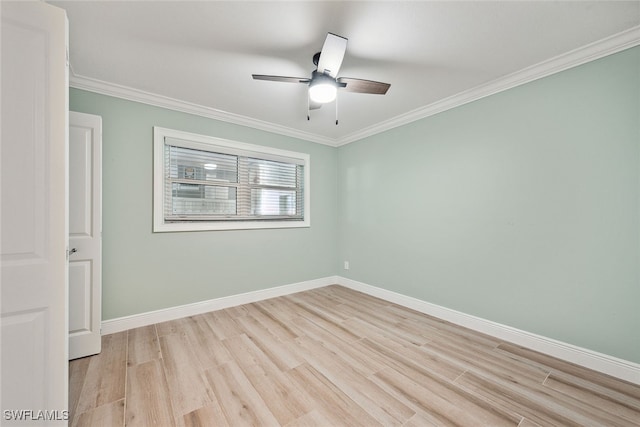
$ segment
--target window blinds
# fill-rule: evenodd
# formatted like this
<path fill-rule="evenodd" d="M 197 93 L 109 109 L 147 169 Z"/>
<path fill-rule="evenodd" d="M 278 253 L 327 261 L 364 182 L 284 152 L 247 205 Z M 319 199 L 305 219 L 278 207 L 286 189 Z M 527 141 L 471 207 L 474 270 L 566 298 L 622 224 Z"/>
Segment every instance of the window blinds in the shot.
<path fill-rule="evenodd" d="M 300 160 L 226 147 L 211 147 L 205 150 L 192 147 L 188 142 L 166 137 L 164 148 L 164 218 L 166 222 L 245 220 L 304 220 L 304 162 Z"/>

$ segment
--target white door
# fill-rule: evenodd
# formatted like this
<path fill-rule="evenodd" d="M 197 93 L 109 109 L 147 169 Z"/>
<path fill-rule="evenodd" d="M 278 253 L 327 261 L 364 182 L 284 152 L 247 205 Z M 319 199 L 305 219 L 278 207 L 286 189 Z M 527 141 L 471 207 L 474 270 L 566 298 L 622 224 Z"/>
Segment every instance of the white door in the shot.
<path fill-rule="evenodd" d="M 101 160 L 102 145 L 101 140 L 101 117 L 82 113 L 69 112 L 69 246 L 70 250 L 69 261 L 69 360 L 99 353 L 101 348 L 101 336 L 100 332 L 101 318 Z"/>
<path fill-rule="evenodd" d="M 0 309 L 1 425 L 12 425 L 16 418 L 28 421 L 19 425 L 65 425 L 68 399 L 67 245 L 68 239 L 67 205 L 68 109 L 67 20 L 63 10 L 41 2 L 1 2 L 1 99 L 0 180 L 1 184 L 0 233 Z"/>

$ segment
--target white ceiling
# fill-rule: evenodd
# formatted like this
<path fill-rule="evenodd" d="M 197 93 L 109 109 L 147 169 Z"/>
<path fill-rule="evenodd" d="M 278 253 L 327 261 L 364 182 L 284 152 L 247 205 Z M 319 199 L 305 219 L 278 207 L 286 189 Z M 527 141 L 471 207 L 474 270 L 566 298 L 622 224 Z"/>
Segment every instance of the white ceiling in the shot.
<path fill-rule="evenodd" d="M 150 103 L 165 104 L 242 124 L 335 145 L 423 116 L 428 109 L 480 88 L 495 91 L 535 76 L 535 66 L 546 63 L 546 75 L 558 65 L 552 59 L 574 57 L 565 54 L 615 35 L 627 47 L 639 44 L 640 1 L 500 1 L 496 2 L 424 1 L 360 2 L 316 1 L 221 1 L 177 2 L 155 1 L 124 2 L 114 1 L 71 2 L 49 1 L 67 11 L 70 30 L 70 58 L 72 69 L 71 85 L 107 93 L 124 94 L 133 99 L 147 99 Z M 251 73 L 308 77 L 314 68 L 311 56 L 321 48 L 328 31 L 349 38 L 346 55 L 339 75 L 388 82 L 392 86 L 386 96 L 341 92 L 339 96 L 339 125 L 335 126 L 335 108 L 333 103 L 311 113 L 311 121 L 306 120 L 306 85 L 252 80 Z"/>

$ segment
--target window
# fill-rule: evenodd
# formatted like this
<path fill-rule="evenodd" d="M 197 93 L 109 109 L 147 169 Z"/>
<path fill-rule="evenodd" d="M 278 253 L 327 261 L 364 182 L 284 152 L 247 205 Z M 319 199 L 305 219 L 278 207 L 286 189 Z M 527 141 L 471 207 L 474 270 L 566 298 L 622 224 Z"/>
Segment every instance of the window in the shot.
<path fill-rule="evenodd" d="M 309 199 L 309 155 L 162 128 L 154 127 L 154 232 L 239 229 L 306 227 L 310 226 Z"/>

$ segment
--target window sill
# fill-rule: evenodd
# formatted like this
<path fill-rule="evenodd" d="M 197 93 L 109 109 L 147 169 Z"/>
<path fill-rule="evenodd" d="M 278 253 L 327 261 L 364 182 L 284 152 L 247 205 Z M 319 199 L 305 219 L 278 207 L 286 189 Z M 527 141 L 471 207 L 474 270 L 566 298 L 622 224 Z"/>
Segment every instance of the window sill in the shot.
<path fill-rule="evenodd" d="M 245 230 L 252 229 L 270 229 L 293 228 L 306 228 L 310 227 L 310 221 L 308 217 L 303 221 L 235 221 L 207 222 L 179 222 L 163 223 L 154 224 L 153 233 L 162 232 L 178 232 L 201 231 Z"/>

